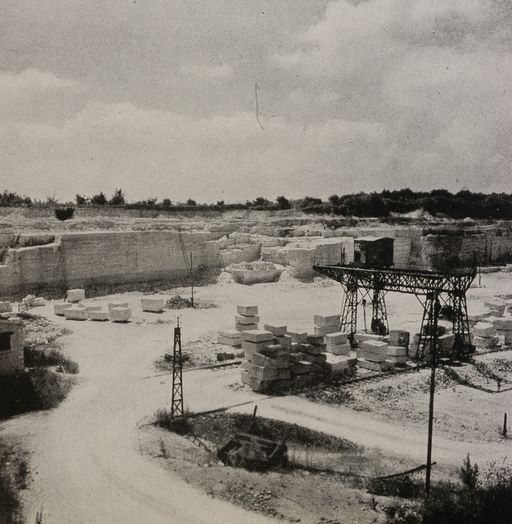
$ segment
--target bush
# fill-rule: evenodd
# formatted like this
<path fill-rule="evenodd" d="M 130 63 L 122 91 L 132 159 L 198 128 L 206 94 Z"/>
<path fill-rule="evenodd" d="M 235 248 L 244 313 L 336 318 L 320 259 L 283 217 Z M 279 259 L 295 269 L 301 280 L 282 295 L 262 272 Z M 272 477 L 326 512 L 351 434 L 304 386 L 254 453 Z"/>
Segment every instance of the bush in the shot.
<path fill-rule="evenodd" d="M 28 472 L 26 464 L 23 459 L 17 460 L 16 455 L 13 459 L 13 454 L 12 449 L 0 441 L 0 522 L 8 524 L 12 524 L 21 522 L 20 510 L 19 491 L 26 483 L 26 477 Z"/>
<path fill-rule="evenodd" d="M 167 409 L 161 408 L 155 414 L 155 424 L 170 431 L 174 432 L 181 435 L 190 434 L 192 430 L 192 426 L 187 417 L 191 416 L 191 413 L 189 411 L 185 410 L 184 416 L 176 419 L 171 419 L 171 411 Z"/>
<path fill-rule="evenodd" d="M 57 208 L 59 209 L 55 209 L 55 215 L 58 220 L 64 221 L 73 218 L 74 212 L 74 208 Z"/>
<path fill-rule="evenodd" d="M 56 349 L 39 349 L 32 347 L 24 347 L 24 353 L 25 365 L 28 367 L 38 367 L 57 366 L 61 366 L 66 373 L 75 374 L 79 373 L 79 365 L 74 361 L 63 355 L 62 352 Z"/>
<path fill-rule="evenodd" d="M 394 477 L 386 479 L 371 479 L 368 484 L 367 488 L 369 493 L 382 496 L 395 496 L 405 498 L 418 498 L 423 492 L 423 485 L 418 482 L 413 481 L 409 475 L 403 475 L 405 476 Z"/>
<path fill-rule="evenodd" d="M 71 387 L 71 380 L 65 376 L 55 373 L 44 368 L 39 368 L 32 372 L 20 372 L 5 376 L 2 376 L 0 383 L 0 418 L 6 418 L 11 416 L 29 411 L 42 409 L 46 410 L 55 407 L 65 398 Z"/>
<path fill-rule="evenodd" d="M 125 204 L 125 194 L 122 189 L 117 188 L 114 192 L 111 198 L 108 202 L 108 205 L 119 206 L 121 206 Z"/>

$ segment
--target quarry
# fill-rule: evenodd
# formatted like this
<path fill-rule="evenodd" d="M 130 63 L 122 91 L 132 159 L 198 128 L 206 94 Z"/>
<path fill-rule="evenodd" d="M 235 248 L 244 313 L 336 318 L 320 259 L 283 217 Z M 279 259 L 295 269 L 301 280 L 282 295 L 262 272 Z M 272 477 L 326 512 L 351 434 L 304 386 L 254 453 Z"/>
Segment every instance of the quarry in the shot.
<path fill-rule="evenodd" d="M 59 333 L 55 348 L 81 367 L 65 400 L 52 410 L 27 412 L 0 421 L 2 436 L 25 443 L 32 477 L 22 493 L 22 522 L 32 522 L 41 514 L 44 522 L 302 522 L 306 523 L 385 522 L 402 506 L 413 512 L 422 493 L 427 468 L 431 469 L 433 487 L 445 481 L 457 482 L 459 467 L 468 454 L 483 468 L 510 455 L 507 417 L 512 396 L 512 223 L 504 221 L 396 220 L 354 219 L 283 212 L 245 211 L 172 214 L 120 209 L 78 209 L 73 220 L 58 221 L 47 210 L 2 208 L 0 283 L 0 373 L 33 372 L 22 351 L 29 318 L 32 337 L 47 321 Z M 390 260 L 386 248 L 373 260 L 361 245 L 373 245 L 384 237 L 392 247 Z M 413 498 L 383 487 L 390 479 L 407 479 Z M 468 286 L 450 289 L 446 275 Z M 429 419 L 433 426 L 433 438 L 427 459 Z M 65 376 L 71 374 L 59 364 L 50 370 Z M 430 400 L 435 397 L 433 417 L 429 417 Z M 428 286 L 443 275 L 443 284 Z"/>

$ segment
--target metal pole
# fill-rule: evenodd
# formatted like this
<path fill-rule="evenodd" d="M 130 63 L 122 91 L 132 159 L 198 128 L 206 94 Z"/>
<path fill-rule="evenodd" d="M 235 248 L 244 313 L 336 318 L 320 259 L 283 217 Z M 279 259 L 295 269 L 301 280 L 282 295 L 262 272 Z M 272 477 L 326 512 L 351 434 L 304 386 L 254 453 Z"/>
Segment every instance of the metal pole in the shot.
<path fill-rule="evenodd" d="M 425 484 L 426 495 L 430 496 L 431 484 L 432 445 L 433 424 L 434 408 L 435 384 L 435 378 L 438 356 L 438 344 L 437 340 L 438 336 L 437 331 L 439 310 L 438 293 L 434 292 L 432 295 L 429 306 L 430 306 L 430 313 L 432 321 L 429 323 L 431 331 L 430 335 L 431 363 L 430 395 L 429 406 L 428 436 L 427 451 L 426 475 Z"/>
<path fill-rule="evenodd" d="M 194 294 L 193 275 L 193 255 L 191 250 L 190 255 L 190 274 L 191 294 L 191 306 L 194 307 Z"/>

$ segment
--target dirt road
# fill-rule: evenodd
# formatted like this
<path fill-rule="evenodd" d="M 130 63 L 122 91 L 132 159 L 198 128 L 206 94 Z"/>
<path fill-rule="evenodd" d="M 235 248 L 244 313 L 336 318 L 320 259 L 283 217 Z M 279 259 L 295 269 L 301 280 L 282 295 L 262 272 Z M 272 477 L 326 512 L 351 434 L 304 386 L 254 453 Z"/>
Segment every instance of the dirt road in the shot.
<path fill-rule="evenodd" d="M 143 323 L 139 312 L 132 324 L 124 325 L 64 321 L 53 316 L 50 305 L 38 311 L 72 328 L 74 333 L 63 338 L 64 351 L 81 364 L 80 381 L 66 401 L 55 410 L 15 418 L 1 425 L 2 430 L 22 437 L 32 456 L 33 485 L 26 495 L 26 521 L 32 523 L 37 510 L 44 510 L 44 524 L 81 523 L 210 523 L 269 522 L 269 520 L 206 496 L 160 468 L 156 462 L 140 453 L 137 425 L 144 422 L 158 408 L 169 404 L 170 376 L 155 377 L 154 360 L 170 347 L 172 323 L 155 323 L 155 317 L 146 316 Z M 367 446 L 376 446 L 394 453 L 406 454 L 424 462 L 425 435 L 392 422 L 376 424 L 373 415 L 317 405 L 296 397 L 275 398 L 267 401 L 247 390 L 235 390 L 228 386 L 237 381 L 237 371 L 195 371 L 186 374 L 185 391 L 186 403 L 194 412 L 258 399 L 262 415 L 279 418 L 345 437 Z M 233 322 L 234 304 L 244 302 L 259 303 L 263 318 L 275 318 L 292 325 L 310 323 L 313 312 L 330 313 L 339 303 L 339 287 L 282 289 L 282 300 L 275 301 L 276 287 L 267 285 L 250 288 L 231 285 L 200 289 L 200 293 L 207 299 L 215 298 L 221 308 L 182 312 L 185 336 L 189 341 Z M 474 444 L 466 445 L 436 437 L 434 457 L 458 464 L 468 451 L 487 456 L 502 456 L 500 445 Z M 137 294 L 127 294 L 122 299 L 138 302 Z M 163 317 L 171 320 L 175 314 L 168 312 Z"/>

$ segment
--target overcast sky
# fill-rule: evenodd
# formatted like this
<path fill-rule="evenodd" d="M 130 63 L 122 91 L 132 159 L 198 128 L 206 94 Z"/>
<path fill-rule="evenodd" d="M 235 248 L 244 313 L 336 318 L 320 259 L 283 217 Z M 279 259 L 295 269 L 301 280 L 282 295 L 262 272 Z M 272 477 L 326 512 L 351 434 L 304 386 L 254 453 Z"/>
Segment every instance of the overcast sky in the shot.
<path fill-rule="evenodd" d="M 242 201 L 261 195 L 274 199 L 280 193 L 293 198 L 398 188 L 492 191 L 511 191 L 512 65 L 512 2 L 508 0 L 267 0 L 5 0 L 0 3 L 0 186 L 39 198 L 73 199 L 76 193 L 112 192 L 117 187 L 124 188 L 130 200 L 154 197 L 182 201 L 191 197 L 201 202 Z M 258 89 L 261 129 L 255 114 L 255 82 Z"/>

